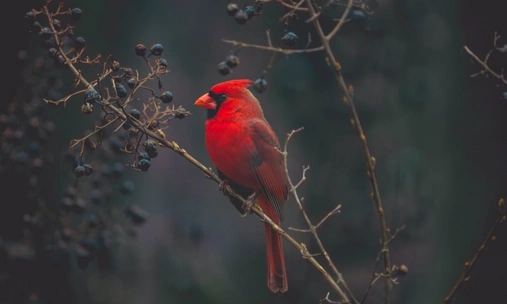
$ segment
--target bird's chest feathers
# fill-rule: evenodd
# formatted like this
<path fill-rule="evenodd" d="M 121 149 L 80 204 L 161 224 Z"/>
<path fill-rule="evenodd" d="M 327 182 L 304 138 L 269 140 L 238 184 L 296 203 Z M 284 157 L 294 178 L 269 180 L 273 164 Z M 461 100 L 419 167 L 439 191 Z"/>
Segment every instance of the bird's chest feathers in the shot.
<path fill-rule="evenodd" d="M 255 146 L 252 140 L 250 127 L 247 123 L 234 121 L 218 121 L 208 120 L 206 130 L 206 145 L 210 158 L 217 168 L 229 178 L 234 181 L 245 186 L 255 185 L 256 181 L 251 164 L 256 151 Z"/>

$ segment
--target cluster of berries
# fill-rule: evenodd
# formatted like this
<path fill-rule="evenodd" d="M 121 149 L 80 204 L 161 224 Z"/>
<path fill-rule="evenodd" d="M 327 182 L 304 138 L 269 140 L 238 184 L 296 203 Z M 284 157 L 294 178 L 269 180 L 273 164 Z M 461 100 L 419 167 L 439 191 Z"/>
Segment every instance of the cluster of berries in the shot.
<path fill-rule="evenodd" d="M 74 33 L 74 29 L 77 23 L 81 20 L 83 12 L 80 8 L 74 8 L 68 11 L 63 12 L 53 17 L 51 24 L 44 26 L 37 20 L 37 16 L 43 14 L 43 12 L 34 10 L 27 12 L 25 16 L 29 23 L 29 27 L 32 32 L 38 33 L 43 41 L 43 45 L 47 50 L 48 56 L 56 62 L 61 65 L 65 64 L 66 58 L 70 60 L 77 60 L 80 56 L 86 45 L 86 41 L 82 36 L 75 37 Z M 66 15 L 70 15 L 65 26 L 59 18 Z"/>
<path fill-rule="evenodd" d="M 256 16 L 260 15 L 263 7 L 263 3 L 261 2 L 256 2 L 254 5 L 250 6 L 246 6 L 242 9 L 235 3 L 228 3 L 227 8 L 226 6 L 226 11 L 228 15 L 234 17 L 234 20 L 239 24 L 244 24 L 249 20 Z"/>
<path fill-rule="evenodd" d="M 234 67 L 235 68 L 240 62 L 239 57 L 235 54 L 231 54 L 226 57 L 224 61 L 221 61 L 218 65 L 218 70 L 219 74 L 224 75 L 228 75 Z"/>

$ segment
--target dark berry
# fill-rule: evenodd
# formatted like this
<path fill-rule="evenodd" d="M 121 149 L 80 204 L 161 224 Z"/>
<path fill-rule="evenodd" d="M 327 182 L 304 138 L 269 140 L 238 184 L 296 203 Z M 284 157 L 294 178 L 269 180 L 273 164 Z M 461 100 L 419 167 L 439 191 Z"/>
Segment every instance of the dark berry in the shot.
<path fill-rule="evenodd" d="M 65 62 L 65 58 L 61 55 L 57 55 L 54 60 L 55 60 L 56 63 L 60 64 L 64 64 Z"/>
<path fill-rule="evenodd" d="M 139 119 L 141 118 L 141 114 L 139 110 L 135 109 L 133 109 L 130 111 L 130 115 L 136 119 L 140 120 Z"/>
<path fill-rule="evenodd" d="M 242 10 L 240 10 L 236 12 L 234 16 L 234 20 L 239 24 L 245 24 L 247 21 L 249 19 L 247 14 Z"/>
<path fill-rule="evenodd" d="M 93 257 L 91 253 L 87 250 L 83 248 L 77 248 L 76 251 L 76 256 L 77 256 L 76 260 L 77 264 L 80 269 L 86 269 L 90 263 L 93 259 Z"/>
<path fill-rule="evenodd" d="M 116 84 L 116 91 L 117 95 L 119 98 L 123 98 L 127 96 L 127 91 L 125 87 L 121 84 Z"/>
<path fill-rule="evenodd" d="M 349 14 L 351 19 L 355 21 L 364 21 L 366 18 L 365 13 L 361 9 L 353 7 L 350 11 L 350 13 Z"/>
<path fill-rule="evenodd" d="M 93 228 L 97 227 L 100 221 L 100 219 L 98 215 L 94 213 L 90 213 L 92 214 L 89 214 L 87 220 L 89 228 Z"/>
<path fill-rule="evenodd" d="M 159 66 L 163 68 L 166 68 L 168 65 L 167 60 L 163 58 L 162 58 L 157 61 Z"/>
<path fill-rule="evenodd" d="M 84 175 L 85 174 L 87 176 L 91 175 L 93 172 L 93 167 L 89 164 L 84 164 L 82 165 L 85 169 Z"/>
<path fill-rule="evenodd" d="M 56 57 L 58 50 L 55 48 L 51 48 L 48 50 L 48 54 L 49 58 L 54 59 Z"/>
<path fill-rule="evenodd" d="M 113 167 L 111 173 L 114 178 L 118 178 L 122 176 L 124 173 L 125 169 L 125 165 L 119 162 L 115 162 L 113 165 Z"/>
<path fill-rule="evenodd" d="M 186 110 L 185 108 L 180 108 L 178 112 L 175 113 L 175 118 L 182 119 L 186 117 L 187 115 L 185 114 Z"/>
<path fill-rule="evenodd" d="M 144 158 L 139 161 L 138 167 L 141 171 L 146 172 L 149 168 L 151 164 L 150 160 Z"/>
<path fill-rule="evenodd" d="M 35 17 L 35 14 L 31 11 L 30 11 L 26 13 L 25 18 L 26 18 L 31 21 L 34 21 Z"/>
<path fill-rule="evenodd" d="M 74 40 L 74 46 L 77 51 L 78 49 L 78 51 L 82 49 L 86 46 L 86 42 L 84 38 L 82 37 L 76 37 Z"/>
<path fill-rule="evenodd" d="M 48 39 L 44 40 L 43 45 L 44 48 L 49 50 L 51 48 L 55 48 L 59 47 L 57 46 L 55 38 L 52 36 Z"/>
<path fill-rule="evenodd" d="M 262 9 L 264 5 L 264 3 L 262 2 L 256 2 L 253 7 L 256 14 L 260 14 Z"/>
<path fill-rule="evenodd" d="M 30 142 L 27 148 L 27 152 L 32 156 L 36 156 L 40 154 L 41 153 L 43 148 L 42 147 L 40 143 L 36 141 L 31 141 L 33 142 Z"/>
<path fill-rule="evenodd" d="M 103 198 L 103 196 L 102 191 L 98 189 L 93 189 L 90 195 L 90 200 L 95 204 L 100 204 Z"/>
<path fill-rule="evenodd" d="M 139 162 L 140 160 L 145 159 L 150 160 L 150 155 L 149 157 L 148 153 L 144 152 L 140 152 L 138 156 L 138 157 Z"/>
<path fill-rule="evenodd" d="M 99 103 L 100 99 L 100 96 L 98 92 L 94 89 L 88 89 L 84 94 L 85 98 L 85 102 L 92 103 Z"/>
<path fill-rule="evenodd" d="M 72 239 L 73 231 L 69 228 L 63 228 L 63 229 L 60 233 L 60 237 L 62 241 L 67 242 L 68 242 Z"/>
<path fill-rule="evenodd" d="M 132 77 L 134 76 L 133 71 L 131 68 L 125 68 L 124 71 L 124 77 Z"/>
<path fill-rule="evenodd" d="M 28 153 L 24 151 L 20 151 L 22 152 L 17 153 L 14 160 L 16 164 L 21 165 L 25 165 L 29 163 L 30 157 Z"/>
<path fill-rule="evenodd" d="M 233 16 L 240 10 L 239 6 L 235 3 L 228 3 L 227 7 L 226 8 L 227 13 L 229 16 Z"/>
<path fill-rule="evenodd" d="M 151 48 L 150 50 L 152 55 L 158 56 L 162 55 L 163 51 L 164 51 L 164 47 L 160 44 L 154 44 Z"/>
<path fill-rule="evenodd" d="M 38 157 L 39 158 L 35 158 L 32 162 L 32 166 L 31 169 L 32 173 L 36 174 L 40 174 L 41 173 L 43 169 L 45 164 L 42 158 Z"/>
<path fill-rule="evenodd" d="M 106 164 L 104 164 L 101 166 L 100 173 L 101 175 L 107 178 L 108 177 L 112 176 L 112 171 L 110 166 Z"/>
<path fill-rule="evenodd" d="M 146 152 L 150 157 L 150 158 L 154 158 L 158 155 L 158 151 L 156 146 L 156 142 L 150 139 L 148 141 L 147 139 L 143 145 Z"/>
<path fill-rule="evenodd" d="M 92 237 L 91 236 L 87 237 L 84 236 L 79 239 L 79 245 L 90 252 L 90 253 L 94 253 L 96 250 L 96 243 Z"/>
<path fill-rule="evenodd" d="M 218 72 L 222 75 L 226 75 L 230 73 L 230 68 L 227 63 L 228 62 L 223 61 L 218 64 Z"/>
<path fill-rule="evenodd" d="M 40 23 L 36 21 L 34 22 L 33 23 L 31 27 L 32 31 L 37 32 L 41 31 L 42 29 L 42 27 Z"/>
<path fill-rule="evenodd" d="M 68 212 L 72 210 L 74 204 L 73 200 L 69 197 L 63 197 L 60 202 L 60 206 L 64 212 Z"/>
<path fill-rule="evenodd" d="M 253 86 L 253 87 L 258 93 L 262 93 L 266 90 L 268 85 L 267 81 L 263 78 L 258 78 L 260 79 L 255 80 Z"/>
<path fill-rule="evenodd" d="M 36 231 L 40 229 L 41 228 L 41 224 L 38 218 L 30 215 L 28 214 L 24 214 L 22 218 L 23 219 L 23 223 L 27 229 L 28 229 L 31 231 Z"/>
<path fill-rule="evenodd" d="M 75 168 L 74 172 L 76 176 L 81 177 L 85 175 L 85 171 L 86 171 L 85 167 L 81 165 L 79 165 Z"/>
<path fill-rule="evenodd" d="M 73 38 L 74 34 L 74 32 L 72 28 L 68 28 L 66 32 L 66 36 L 69 38 Z"/>
<path fill-rule="evenodd" d="M 123 125 L 122 124 L 122 128 L 126 130 L 130 130 L 132 126 L 130 122 L 129 121 L 125 121 Z"/>
<path fill-rule="evenodd" d="M 81 214 L 85 212 L 87 207 L 87 204 L 85 200 L 81 198 L 77 198 L 74 203 L 72 207 L 73 212 L 78 213 L 76 214 Z"/>
<path fill-rule="evenodd" d="M 239 57 L 233 54 L 232 54 L 228 56 L 227 56 L 225 61 L 228 67 L 233 68 L 237 66 L 240 62 Z"/>
<path fill-rule="evenodd" d="M 151 130 L 157 129 L 159 127 L 159 123 L 158 120 L 152 120 L 149 124 L 148 129 Z"/>
<path fill-rule="evenodd" d="M 71 20 L 72 22 L 76 22 L 80 20 L 82 16 L 82 10 L 79 8 L 73 8 L 71 11 Z"/>
<path fill-rule="evenodd" d="M 65 197 L 68 197 L 72 199 L 75 199 L 77 194 L 77 190 L 76 187 L 72 186 L 68 186 L 66 189 L 65 193 Z"/>
<path fill-rule="evenodd" d="M 136 78 L 135 77 L 131 77 L 127 79 L 126 82 L 129 88 L 132 89 L 136 86 L 137 82 Z"/>
<path fill-rule="evenodd" d="M 173 96 L 172 92 L 168 91 L 165 91 L 160 97 L 161 101 L 164 103 L 169 103 L 173 100 Z"/>
<path fill-rule="evenodd" d="M 45 27 L 41 29 L 40 34 L 42 38 L 46 40 L 47 39 L 51 38 L 53 34 L 52 30 L 50 28 L 46 27 Z"/>
<path fill-rule="evenodd" d="M 295 33 L 291 32 L 287 32 L 282 38 L 282 41 L 286 47 L 295 47 L 298 41 L 298 37 Z"/>
<path fill-rule="evenodd" d="M 21 124 L 21 120 L 17 115 L 13 114 L 10 114 L 8 118 L 8 123 L 11 128 L 16 128 L 20 126 Z"/>
<path fill-rule="evenodd" d="M 125 195 L 127 194 L 131 194 L 134 190 L 135 192 L 135 185 L 132 181 L 128 180 L 122 183 L 120 187 L 120 192 Z"/>
<path fill-rule="evenodd" d="M 136 224 L 141 224 L 145 222 L 148 213 L 137 205 L 130 205 L 125 211 L 126 215 Z"/>
<path fill-rule="evenodd" d="M 136 56 L 145 57 L 147 50 L 146 46 L 142 44 L 137 44 L 135 48 L 135 52 Z"/>
<path fill-rule="evenodd" d="M 244 8 L 244 12 L 247 16 L 247 19 L 250 19 L 254 17 L 256 13 L 256 12 L 253 6 L 247 6 Z"/>

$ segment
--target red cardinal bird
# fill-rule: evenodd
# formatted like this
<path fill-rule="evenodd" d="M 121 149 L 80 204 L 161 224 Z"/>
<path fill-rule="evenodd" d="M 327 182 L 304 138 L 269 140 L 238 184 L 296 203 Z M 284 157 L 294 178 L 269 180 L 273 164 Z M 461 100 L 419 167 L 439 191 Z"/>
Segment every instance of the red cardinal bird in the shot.
<path fill-rule="evenodd" d="M 259 205 L 268 217 L 279 226 L 283 217 L 283 207 L 288 198 L 289 189 L 285 171 L 283 156 L 278 150 L 280 146 L 278 139 L 271 127 L 263 115 L 263 111 L 258 101 L 247 88 L 251 85 L 252 80 L 242 79 L 223 82 L 213 86 L 209 92 L 198 98 L 194 105 L 207 109 L 206 134 L 206 144 L 208 153 L 218 172 L 221 179 L 226 181 L 239 195 L 248 196 L 252 199 L 256 197 Z M 267 255 L 267 286 L 273 292 L 287 292 L 288 286 L 281 236 L 265 223 L 265 232 Z M 231 196 L 231 200 L 237 207 L 239 201 Z"/>

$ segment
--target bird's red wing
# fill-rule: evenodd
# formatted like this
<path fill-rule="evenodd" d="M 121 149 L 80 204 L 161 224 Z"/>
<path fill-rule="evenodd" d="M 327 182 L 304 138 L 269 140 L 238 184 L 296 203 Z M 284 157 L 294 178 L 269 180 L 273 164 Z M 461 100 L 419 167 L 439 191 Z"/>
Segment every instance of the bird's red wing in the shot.
<path fill-rule="evenodd" d="M 281 220 L 283 220 L 283 205 L 288 199 L 288 195 L 289 189 L 285 169 L 283 156 L 279 150 L 279 143 L 276 135 L 267 122 L 263 120 L 255 120 L 252 125 L 252 139 L 255 145 L 256 151 L 252 160 L 252 166 L 261 189 L 265 196 L 276 211 Z"/>

